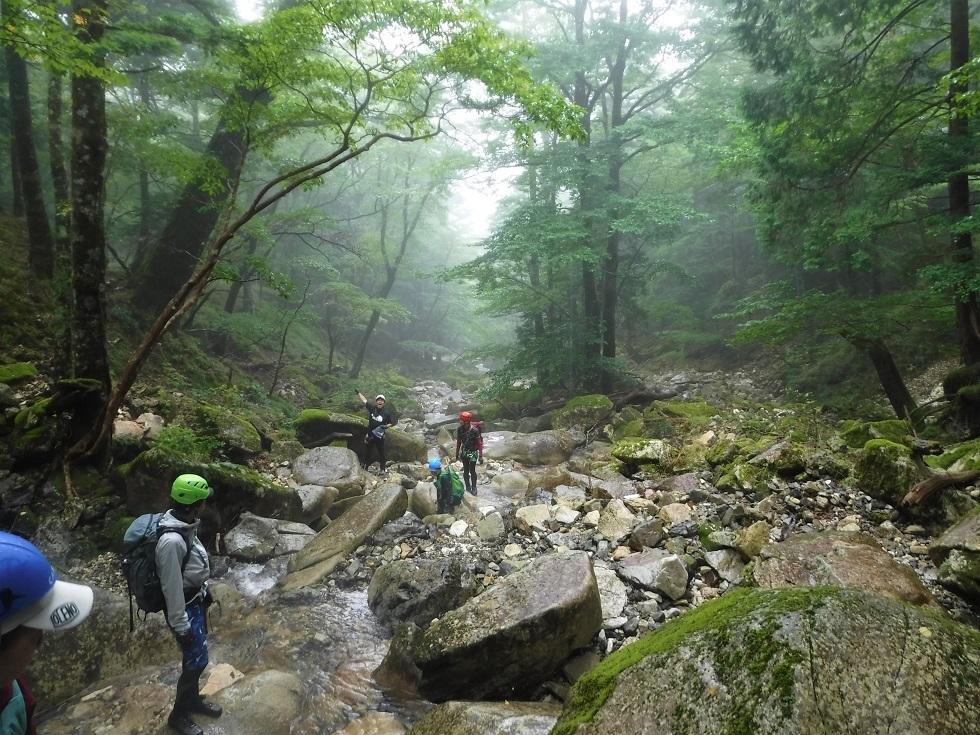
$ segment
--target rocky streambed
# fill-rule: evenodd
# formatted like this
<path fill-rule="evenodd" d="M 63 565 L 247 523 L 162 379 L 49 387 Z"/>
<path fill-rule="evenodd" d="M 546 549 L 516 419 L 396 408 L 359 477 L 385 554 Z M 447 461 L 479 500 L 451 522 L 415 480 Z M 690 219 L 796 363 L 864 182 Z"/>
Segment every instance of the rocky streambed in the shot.
<path fill-rule="evenodd" d="M 841 470 L 850 451 L 838 430 L 779 406 L 714 409 L 699 398 L 717 397 L 733 383 L 744 397 L 758 392 L 744 376 L 721 387 L 709 378 L 674 380 L 677 401 L 668 407 L 590 414 L 588 410 L 548 417 L 542 432 L 487 431 L 487 463 L 480 467 L 478 491 L 451 515 L 436 515 L 434 489 L 421 462 L 395 462 L 386 477 L 362 476 L 363 501 L 314 535 L 312 528 L 299 553 L 246 566 L 251 542 L 228 549 L 236 558 L 217 579 L 224 621 L 214 631 L 215 686 L 229 713 L 212 732 L 406 732 L 499 732 L 510 711 L 492 705 L 518 697 L 541 706 L 509 713 L 523 723 L 521 732 L 549 732 L 565 711 L 577 711 L 575 682 L 602 661 L 617 662 L 620 650 L 695 617 L 692 611 L 722 605 L 730 614 L 739 589 L 845 588 L 916 606 L 976 646 L 976 609 L 940 572 L 941 549 L 972 548 L 977 530 L 960 531 L 966 541 L 942 541 L 945 534 L 980 496 L 976 488 L 958 489 L 936 509 L 911 513 L 874 488 L 875 497 L 856 486 L 853 472 Z M 175 668 L 162 639 L 159 655 L 133 659 L 132 672 L 97 683 L 47 716 L 42 732 L 162 732 Z M 436 382 L 418 386 L 419 401 L 432 412 L 403 424 L 435 453 L 452 446 L 446 428 L 465 397 Z M 857 602 L 835 597 L 775 603 L 767 598 L 742 610 L 777 631 L 788 603 L 819 628 L 820 610 Z M 291 469 L 327 465 L 355 474 L 340 449 L 323 447 Z M 722 674 L 724 653 L 703 675 L 707 691 L 736 687 L 736 679 Z M 558 604 L 559 590 L 538 597 L 559 574 L 553 559 L 566 559 L 571 576 L 559 589 L 581 591 Z M 801 664 L 793 646 L 762 661 L 760 672 Z M 316 483 L 285 466 L 278 478 L 302 488 Z M 464 667 L 451 647 L 469 656 L 485 656 L 482 673 Z M 553 648 L 561 654 L 545 673 L 527 676 L 532 663 L 549 660 Z M 770 716 L 759 710 L 752 721 L 805 720 L 801 712 Z M 691 732 L 709 732 L 728 716 L 706 717 Z M 146 638 L 160 642 L 159 627 L 148 626 Z M 666 714 L 675 719 L 689 703 L 680 702 Z M 466 708 L 459 700 L 487 699 L 491 702 Z M 536 651 L 527 642 L 544 637 L 547 647 Z M 551 638 L 558 618 L 571 622 Z M 92 630 L 93 639 L 112 634 L 108 628 Z M 745 457 L 726 459 L 729 444 Z M 918 671 L 919 660 L 906 662 L 906 670 Z M 269 533 L 285 532 L 280 522 Z"/>

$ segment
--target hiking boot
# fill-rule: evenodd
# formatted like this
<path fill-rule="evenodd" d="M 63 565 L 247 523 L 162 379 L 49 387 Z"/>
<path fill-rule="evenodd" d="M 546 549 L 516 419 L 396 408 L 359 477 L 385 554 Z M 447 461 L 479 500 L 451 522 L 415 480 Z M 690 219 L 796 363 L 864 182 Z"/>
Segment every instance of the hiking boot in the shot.
<path fill-rule="evenodd" d="M 466 491 L 475 496 L 478 494 L 477 488 L 475 486 L 472 488 L 467 488 Z"/>
<path fill-rule="evenodd" d="M 201 699 L 187 707 L 186 709 L 191 712 L 204 715 L 210 717 L 216 718 L 221 716 L 223 711 L 221 706 L 217 704 L 208 701 L 202 697 Z"/>
<path fill-rule="evenodd" d="M 168 726 L 182 735 L 204 735 L 204 731 L 195 723 L 188 712 L 173 710 L 168 719 Z"/>

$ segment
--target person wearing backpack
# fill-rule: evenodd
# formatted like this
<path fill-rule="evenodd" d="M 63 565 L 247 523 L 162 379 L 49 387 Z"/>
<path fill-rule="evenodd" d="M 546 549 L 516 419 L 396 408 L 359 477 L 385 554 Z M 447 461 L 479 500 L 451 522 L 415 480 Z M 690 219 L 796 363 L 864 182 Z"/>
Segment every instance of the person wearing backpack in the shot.
<path fill-rule="evenodd" d="M 434 477 L 434 482 L 437 492 L 437 512 L 441 514 L 452 513 L 462 500 L 462 482 L 457 474 L 448 467 L 444 469 L 440 459 L 431 459 L 428 465 Z"/>
<path fill-rule="evenodd" d="M 386 399 L 382 394 L 377 395 L 374 406 L 369 405 L 368 399 L 359 390 L 355 389 L 360 400 L 367 409 L 368 415 L 368 425 L 364 440 L 365 447 L 364 452 L 363 466 L 366 470 L 371 462 L 372 448 L 376 448 L 379 459 L 379 468 L 382 475 L 385 471 L 386 466 L 385 443 L 385 435 L 386 429 L 394 425 L 395 419 L 391 411 L 385 407 Z"/>
<path fill-rule="evenodd" d="M 466 491 L 477 496 L 476 464 L 483 464 L 483 450 L 482 427 L 479 422 L 472 421 L 472 414 L 468 410 L 459 414 L 460 424 L 456 433 L 456 447 L 455 458 L 462 461 L 463 469 L 463 479 Z"/>
<path fill-rule="evenodd" d="M 56 573 L 44 555 L 31 543 L 15 535 L 0 531 L 0 735 L 36 735 L 36 729 L 33 717 L 36 700 L 24 680 L 25 671 L 41 643 L 45 632 L 65 630 L 75 627 L 87 617 L 93 606 L 94 593 L 91 587 L 57 580 Z"/>
<path fill-rule="evenodd" d="M 218 718 L 222 713 L 222 707 L 206 700 L 200 693 L 200 678 L 208 663 L 206 610 L 212 601 L 206 584 L 210 576 L 210 566 L 207 551 L 197 535 L 201 516 L 206 501 L 214 492 L 205 479 L 195 474 L 182 474 L 175 479 L 171 489 L 172 507 L 160 518 L 157 531 L 158 537 L 155 553 L 156 568 L 164 598 L 164 610 L 167 622 L 182 652 L 182 669 L 177 683 L 174 707 L 168 718 L 168 725 L 182 735 L 202 735 L 203 731 L 192 718 L 193 713 Z"/>

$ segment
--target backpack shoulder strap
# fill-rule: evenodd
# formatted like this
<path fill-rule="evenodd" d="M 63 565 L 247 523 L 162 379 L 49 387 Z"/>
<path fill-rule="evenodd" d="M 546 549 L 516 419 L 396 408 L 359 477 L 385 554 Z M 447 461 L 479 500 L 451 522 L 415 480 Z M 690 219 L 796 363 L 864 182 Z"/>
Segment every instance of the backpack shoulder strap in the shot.
<path fill-rule="evenodd" d="M 157 533 L 157 539 L 167 533 L 175 533 L 179 535 L 184 539 L 186 548 L 181 564 L 181 571 L 183 572 L 189 559 L 192 548 L 192 544 L 188 537 L 181 531 L 175 528 L 166 528 L 160 529 L 158 526 Z"/>

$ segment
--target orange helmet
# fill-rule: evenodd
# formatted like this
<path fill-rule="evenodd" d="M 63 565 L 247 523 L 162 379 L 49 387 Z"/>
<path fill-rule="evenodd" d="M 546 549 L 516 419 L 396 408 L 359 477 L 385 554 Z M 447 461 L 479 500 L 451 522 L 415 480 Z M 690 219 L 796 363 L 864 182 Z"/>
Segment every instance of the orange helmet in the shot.
<path fill-rule="evenodd" d="M 472 419 L 472 413 L 468 411 L 464 411 L 459 414 L 460 421 L 465 422 L 470 422 Z"/>

